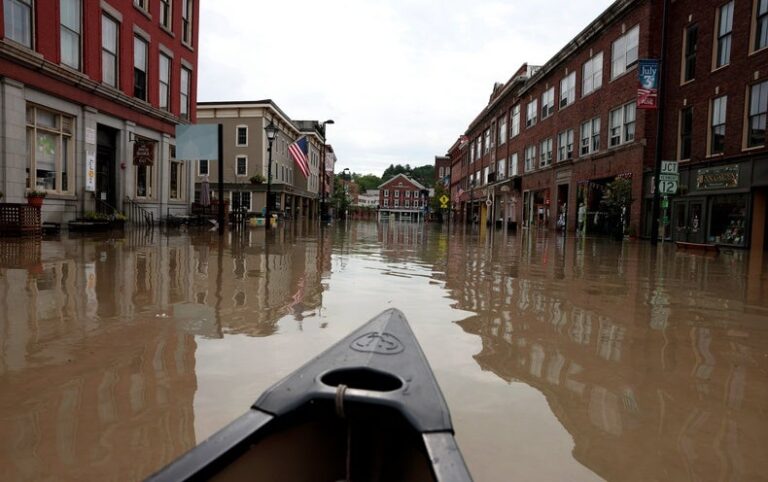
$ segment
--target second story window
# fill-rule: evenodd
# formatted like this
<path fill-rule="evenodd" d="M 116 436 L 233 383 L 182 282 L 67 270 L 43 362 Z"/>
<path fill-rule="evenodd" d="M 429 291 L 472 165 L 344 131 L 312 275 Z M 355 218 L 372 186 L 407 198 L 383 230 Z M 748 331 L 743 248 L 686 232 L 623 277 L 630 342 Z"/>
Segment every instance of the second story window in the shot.
<path fill-rule="evenodd" d="M 542 95 L 542 99 L 541 116 L 543 120 L 549 116 L 554 113 L 554 86 L 545 91 Z"/>
<path fill-rule="evenodd" d="M 192 0 L 182 0 L 182 42 L 186 44 L 191 46 L 192 42 L 192 33 L 193 5 Z"/>
<path fill-rule="evenodd" d="M 766 117 L 768 110 L 768 81 L 765 81 L 751 86 L 750 91 L 747 140 L 747 147 L 757 147 L 765 144 L 766 136 Z"/>
<path fill-rule="evenodd" d="M 572 72 L 562 79 L 560 83 L 560 100 L 559 104 L 560 108 L 566 107 L 568 105 L 574 102 L 575 98 L 575 92 L 576 72 Z"/>
<path fill-rule="evenodd" d="M 164 28 L 170 31 L 172 30 L 172 0 L 160 0 L 160 25 Z"/>
<path fill-rule="evenodd" d="M 160 69 L 159 86 L 159 106 L 161 109 L 168 110 L 170 109 L 170 86 L 171 64 L 171 59 L 167 56 L 163 54 L 160 54 L 159 71 Z"/>
<path fill-rule="evenodd" d="M 538 99 L 534 99 L 528 103 L 527 108 L 526 123 L 526 127 L 530 127 L 536 124 L 537 117 L 538 103 Z"/>
<path fill-rule="evenodd" d="M 768 0 L 758 0 L 756 15 L 754 43 L 754 51 L 768 47 Z"/>
<path fill-rule="evenodd" d="M 684 53 L 682 79 L 684 83 L 695 79 L 696 56 L 698 36 L 698 27 L 695 25 L 686 27 L 684 41 Z"/>
<path fill-rule="evenodd" d="M 383 192 L 383 196 L 386 198 L 390 197 L 389 196 L 389 190 L 386 190 L 386 188 Z"/>
<path fill-rule="evenodd" d="M 182 68 L 180 78 L 180 114 L 182 118 L 189 119 L 189 98 L 191 73 L 187 68 Z"/>
<path fill-rule="evenodd" d="M 600 142 L 600 118 L 596 117 L 583 123 L 581 127 L 581 142 L 580 155 L 588 155 L 596 152 L 599 150 Z"/>
<path fill-rule="evenodd" d="M 198 163 L 198 176 L 205 176 L 209 175 L 209 161 L 207 160 L 199 160 Z"/>
<path fill-rule="evenodd" d="M 102 81 L 106 84 L 116 88 L 118 84 L 118 24 L 110 17 L 106 15 L 102 15 Z"/>
<path fill-rule="evenodd" d="M 506 115 L 499 120 L 498 125 L 498 135 L 499 145 L 503 145 L 506 141 L 507 135 L 507 119 Z"/>
<path fill-rule="evenodd" d="M 539 167 L 543 168 L 544 167 L 549 166 L 552 162 L 552 151 L 553 145 L 552 138 L 548 138 L 540 143 L 540 160 Z"/>
<path fill-rule="evenodd" d="M 612 78 L 615 78 L 627 71 L 633 65 L 637 62 L 638 58 L 639 26 L 635 26 L 626 33 L 613 42 L 612 47 Z"/>
<path fill-rule="evenodd" d="M 524 158 L 525 166 L 525 173 L 533 170 L 535 165 L 536 155 L 536 146 L 532 145 L 525 148 L 525 160 Z"/>
<path fill-rule="evenodd" d="M 520 114 L 521 108 L 519 104 L 513 107 L 511 117 L 510 134 L 510 138 L 517 136 L 520 132 Z"/>
<path fill-rule="evenodd" d="M 32 0 L 3 0 L 5 37 L 29 48 L 32 48 Z"/>
<path fill-rule="evenodd" d="M 240 147 L 244 147 L 248 146 L 248 126 L 237 126 L 236 133 L 236 145 Z"/>
<path fill-rule="evenodd" d="M 141 37 L 134 37 L 134 97 L 138 98 L 142 100 L 147 100 L 147 43 Z"/>
<path fill-rule="evenodd" d="M 693 125 L 693 108 L 689 106 L 683 109 L 680 114 L 680 129 L 679 152 L 679 160 L 685 160 L 690 159 L 691 151 L 691 145 Z"/>
<path fill-rule="evenodd" d="M 558 134 L 558 162 L 564 161 L 573 158 L 574 129 L 568 129 L 563 131 Z"/>
<path fill-rule="evenodd" d="M 395 198 L 399 198 L 400 196 L 400 191 L 401 190 L 398 189 L 394 190 L 394 196 Z"/>
<path fill-rule="evenodd" d="M 635 126 L 636 102 L 631 102 L 610 112 L 609 117 L 609 146 L 614 147 L 634 140 L 635 136 Z"/>
<path fill-rule="evenodd" d="M 237 156 L 236 161 L 236 176 L 247 176 L 247 156 Z M 282 176 L 285 177 L 285 175 Z"/>
<path fill-rule="evenodd" d="M 722 96 L 712 100 L 711 109 L 710 137 L 709 154 L 718 154 L 723 152 L 724 150 L 726 123 L 727 100 L 727 96 Z"/>
<path fill-rule="evenodd" d="M 602 84 L 603 64 L 603 53 L 600 52 L 584 63 L 582 70 L 582 97 L 587 95 L 600 88 Z"/>
<path fill-rule="evenodd" d="M 61 0 L 60 5 L 60 20 L 61 62 L 66 65 L 75 69 L 80 69 L 80 50 L 81 28 L 81 9 L 80 0 Z"/>
<path fill-rule="evenodd" d="M 733 14 L 734 2 L 732 1 L 719 8 L 717 22 L 717 32 L 715 68 L 721 67 L 730 63 L 730 56 L 732 37 Z"/>

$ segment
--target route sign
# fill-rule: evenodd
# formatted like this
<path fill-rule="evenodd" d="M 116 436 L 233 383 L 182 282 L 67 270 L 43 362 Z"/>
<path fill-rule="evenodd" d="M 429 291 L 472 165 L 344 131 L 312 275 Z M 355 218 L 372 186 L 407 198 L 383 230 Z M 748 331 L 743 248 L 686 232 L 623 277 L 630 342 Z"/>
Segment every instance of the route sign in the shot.
<path fill-rule="evenodd" d="M 676 194 L 678 187 L 678 180 L 663 180 L 663 179 L 659 181 L 659 192 L 662 194 Z"/>
<path fill-rule="evenodd" d="M 662 181 L 678 181 L 679 179 L 679 174 L 675 173 L 676 174 L 660 174 L 659 178 L 661 182 Z"/>
<path fill-rule="evenodd" d="M 660 172 L 662 175 L 667 174 L 678 174 L 678 161 L 674 160 L 661 160 L 661 167 Z"/>

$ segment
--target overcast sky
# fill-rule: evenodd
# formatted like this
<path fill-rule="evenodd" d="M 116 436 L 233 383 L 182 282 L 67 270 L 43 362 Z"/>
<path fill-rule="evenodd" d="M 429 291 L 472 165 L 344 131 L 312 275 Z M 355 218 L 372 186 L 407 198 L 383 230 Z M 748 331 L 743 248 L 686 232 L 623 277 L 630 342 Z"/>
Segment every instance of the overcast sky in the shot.
<path fill-rule="evenodd" d="M 347 167 L 354 172 L 380 174 L 391 163 L 416 166 L 434 162 L 435 155 L 443 155 L 487 103 L 495 82 L 506 82 L 523 62 L 541 66 L 611 4 L 613 0 L 288 0 L 266 1 L 238 0 L 202 0 L 201 11 L 198 101 L 273 99 L 291 119 L 335 120 L 336 124 L 328 127 L 328 142 L 333 145 L 338 158 L 337 171 Z"/>

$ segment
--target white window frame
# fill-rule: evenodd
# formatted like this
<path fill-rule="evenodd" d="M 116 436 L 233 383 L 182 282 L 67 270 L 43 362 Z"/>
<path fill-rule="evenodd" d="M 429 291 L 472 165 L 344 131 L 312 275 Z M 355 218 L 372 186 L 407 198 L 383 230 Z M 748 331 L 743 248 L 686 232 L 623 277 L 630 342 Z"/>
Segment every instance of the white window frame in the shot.
<path fill-rule="evenodd" d="M 159 55 L 159 77 L 158 82 L 159 104 L 159 108 L 163 110 L 170 111 L 171 99 L 171 75 L 173 63 L 171 57 L 161 52 Z M 163 64 L 164 61 L 167 62 L 164 68 Z"/>
<path fill-rule="evenodd" d="M 248 177 L 248 155 L 235 155 L 235 175 L 238 177 Z M 240 170 L 240 159 L 244 159 L 245 162 L 243 171 Z"/>
<path fill-rule="evenodd" d="M 636 113 L 636 102 L 634 101 L 614 109 L 609 112 L 609 131 L 608 133 L 609 147 L 616 147 L 631 142 L 635 139 Z"/>
<path fill-rule="evenodd" d="M 81 70 L 82 64 L 82 28 L 83 24 L 82 5 L 82 0 L 59 0 L 60 8 L 60 57 L 61 63 L 75 70 Z M 70 23 L 65 23 L 66 21 L 64 13 L 65 9 L 65 3 L 74 2 L 77 10 L 76 16 L 72 18 Z M 65 45 L 71 44 L 71 40 L 75 40 L 71 59 L 67 59 Z"/>
<path fill-rule="evenodd" d="M 695 78 L 699 32 L 698 24 L 687 25 L 683 32 L 683 43 L 681 65 L 681 84 L 692 82 Z M 695 42 L 692 42 L 693 33 L 695 31 Z M 692 60 L 689 69 L 689 58 Z"/>
<path fill-rule="evenodd" d="M 496 168 L 497 180 L 501 180 L 506 178 L 506 158 L 502 158 L 497 160 L 496 164 Z"/>
<path fill-rule="evenodd" d="M 712 99 L 710 103 L 709 128 L 708 133 L 707 152 L 709 156 L 718 155 L 722 155 L 725 150 L 725 141 L 727 134 L 727 104 L 728 96 L 724 95 Z M 722 136 L 724 140 L 722 149 L 718 151 L 714 151 L 714 146 L 716 131 L 720 130 L 721 127 Z"/>
<path fill-rule="evenodd" d="M 399 198 L 400 196 L 400 191 L 399 189 L 395 189 L 394 192 L 394 198 Z"/>
<path fill-rule="evenodd" d="M 599 152 L 600 140 L 600 117 L 596 117 L 582 123 L 581 128 L 581 133 L 580 154 L 581 156 L 593 154 Z"/>
<path fill-rule="evenodd" d="M 141 36 L 134 34 L 134 39 L 133 43 L 134 51 L 133 75 L 134 85 L 133 97 L 144 101 L 148 101 L 149 95 L 149 70 L 148 68 L 149 42 Z M 142 96 L 137 95 L 136 78 L 136 70 L 143 72 L 144 78 L 144 95 Z M 138 45 L 143 45 L 144 54 L 143 57 L 143 66 L 139 65 L 140 61 L 138 57 Z"/>
<path fill-rule="evenodd" d="M 483 140 L 483 153 L 484 155 L 488 153 L 490 151 L 491 147 L 491 142 L 490 135 L 491 131 L 489 127 L 484 131 Z"/>
<path fill-rule="evenodd" d="M 169 170 L 169 183 L 168 188 L 169 196 L 169 200 L 174 201 L 180 201 L 186 199 L 186 192 L 184 178 L 184 162 L 175 159 L 175 146 L 171 145 L 169 148 L 170 165 Z M 176 167 L 176 196 L 173 195 L 173 190 L 170 184 L 173 182 L 174 178 L 173 174 L 174 166 Z"/>
<path fill-rule="evenodd" d="M 394 200 L 393 207 L 398 208 L 399 206 L 399 199 L 397 199 L 397 196 Z"/>
<path fill-rule="evenodd" d="M 732 47 L 733 33 L 734 0 L 731 1 L 718 7 L 716 17 L 716 28 L 714 33 L 713 66 L 713 70 L 724 67 L 730 64 Z"/>
<path fill-rule="evenodd" d="M 498 125 L 498 130 L 499 146 L 505 144 L 507 139 L 507 116 L 505 115 L 500 118 Z"/>
<path fill-rule="evenodd" d="M 560 83 L 560 95 L 559 108 L 562 109 L 573 103 L 576 97 L 576 72 L 574 71 L 563 78 Z"/>
<path fill-rule="evenodd" d="M 596 91 L 601 88 L 603 79 L 603 53 L 602 51 L 596 54 L 583 64 L 582 69 L 582 98 Z"/>
<path fill-rule="evenodd" d="M 553 85 L 543 93 L 541 97 L 541 119 L 543 120 L 547 118 L 553 114 L 555 110 L 555 90 Z"/>
<path fill-rule="evenodd" d="M 73 194 L 75 190 L 75 146 L 76 142 L 75 129 L 76 118 L 50 109 L 40 107 L 33 104 L 26 104 L 26 135 L 28 146 L 28 184 L 33 189 L 54 194 Z M 42 160 L 38 158 L 44 148 L 53 149 L 53 153 L 47 152 L 48 156 L 53 156 L 52 169 L 47 170 L 42 169 Z M 40 122 L 43 112 L 47 118 L 53 119 L 52 123 Z M 53 174 L 38 178 L 38 170 Z M 45 136 L 50 142 L 39 144 L 40 136 Z M 65 172 L 66 173 L 67 189 L 62 189 Z"/>
<path fill-rule="evenodd" d="M 516 137 L 520 132 L 521 110 L 521 105 L 517 103 L 512 109 L 510 127 L 510 139 Z"/>
<path fill-rule="evenodd" d="M 4 0 L 4 28 L 5 38 L 30 49 L 34 49 L 34 38 L 35 12 L 33 0 Z M 21 14 L 20 18 L 14 17 L 7 6 L 11 5 L 15 6 Z"/>
<path fill-rule="evenodd" d="M 173 23 L 173 0 L 159 0 L 160 4 L 160 9 L 159 22 L 162 28 L 172 33 Z"/>
<path fill-rule="evenodd" d="M 120 80 L 119 76 L 120 68 L 119 69 L 120 61 L 120 44 L 119 40 L 120 24 L 118 21 L 106 13 L 102 12 L 101 18 L 102 26 L 101 24 L 102 31 L 101 50 L 102 56 L 101 60 L 102 72 L 102 82 L 115 88 L 118 88 Z M 114 25 L 114 51 L 110 50 L 110 46 L 105 43 L 107 36 L 107 32 L 105 32 L 105 22 L 109 22 Z M 107 55 L 114 60 L 112 71 L 112 80 L 107 74 L 106 63 L 104 60 Z"/>
<path fill-rule="evenodd" d="M 751 43 L 751 52 L 756 52 L 768 47 L 768 0 L 756 0 L 754 9 L 753 34 L 753 40 Z"/>
<path fill-rule="evenodd" d="M 540 149 L 539 158 L 539 168 L 544 168 L 550 166 L 552 163 L 552 159 L 553 141 L 551 137 L 541 141 L 539 148 Z"/>
<path fill-rule="evenodd" d="M 229 196 L 230 206 L 234 211 L 235 208 L 234 198 L 236 194 L 238 198 L 238 206 L 242 205 L 242 200 L 246 194 L 247 195 L 248 203 L 248 208 L 246 212 L 253 212 L 253 200 L 251 191 L 230 191 Z"/>
<path fill-rule="evenodd" d="M 746 116 L 744 133 L 745 137 L 744 144 L 744 149 L 751 149 L 765 146 L 766 140 L 766 123 L 768 115 L 768 80 L 762 80 L 764 81 L 753 84 L 747 86 L 747 95 L 748 107 L 745 112 Z M 759 143 L 754 144 L 750 144 L 753 119 L 756 120 L 758 125 L 762 123 L 763 137 Z M 757 93 L 757 99 L 754 97 Z"/>
<path fill-rule="evenodd" d="M 524 161 L 525 163 L 524 168 L 526 173 L 535 170 L 536 160 L 536 145 L 525 146 L 525 152 L 524 150 L 525 157 Z"/>
<path fill-rule="evenodd" d="M 536 124 L 537 120 L 538 112 L 538 98 L 532 100 L 527 104 L 526 121 L 526 128 L 532 127 Z"/>
<path fill-rule="evenodd" d="M 155 186 L 157 179 L 155 172 L 155 162 L 152 165 L 134 166 L 134 191 L 136 199 L 154 199 L 155 195 Z M 146 169 L 146 180 L 145 193 L 140 195 L 139 190 L 140 172 Z M 157 143 L 152 143 L 152 149 L 157 149 Z"/>
<path fill-rule="evenodd" d="M 184 67 L 182 67 L 180 71 L 180 118 L 189 119 L 190 115 L 190 91 L 192 74 L 191 70 Z"/>
<path fill-rule="evenodd" d="M 198 177 L 209 176 L 210 174 L 210 160 L 198 160 L 197 163 L 197 175 Z M 205 167 L 204 172 L 202 167 L 204 162 Z"/>
<path fill-rule="evenodd" d="M 235 131 L 235 143 L 236 147 L 248 147 L 249 143 L 249 130 L 247 125 L 237 125 Z M 243 143 L 240 142 L 240 135 L 241 129 L 245 129 L 245 142 Z"/>
<path fill-rule="evenodd" d="M 188 46 L 192 46 L 194 19 L 194 4 L 192 0 L 182 0 L 182 28 L 181 37 L 182 43 Z"/>
<path fill-rule="evenodd" d="M 639 54 L 639 25 L 635 25 L 625 33 L 612 43 L 612 56 L 611 61 L 612 71 L 612 79 L 615 79 L 631 69 L 638 62 Z"/>
<path fill-rule="evenodd" d="M 509 160 L 510 160 L 508 168 L 509 172 L 509 177 L 519 176 L 518 169 L 518 161 L 519 161 L 518 157 L 519 157 L 517 152 L 511 154 Z"/>
<path fill-rule="evenodd" d="M 562 162 L 573 158 L 574 138 L 574 129 L 570 128 L 560 132 L 558 135 L 558 157 L 557 161 Z"/>

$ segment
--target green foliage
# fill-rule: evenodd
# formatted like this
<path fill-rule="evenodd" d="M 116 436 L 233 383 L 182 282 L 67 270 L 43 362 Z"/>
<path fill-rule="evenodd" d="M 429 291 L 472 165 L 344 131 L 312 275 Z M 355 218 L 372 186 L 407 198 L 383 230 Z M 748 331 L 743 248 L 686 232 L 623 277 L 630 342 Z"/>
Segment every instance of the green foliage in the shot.
<path fill-rule="evenodd" d="M 345 190 L 345 186 L 341 179 L 342 176 L 334 176 L 333 183 L 333 193 L 331 199 L 332 205 L 337 209 L 337 216 L 342 216 L 349 208 L 351 201 Z"/>
<path fill-rule="evenodd" d="M 377 189 L 382 182 L 381 178 L 375 175 L 371 174 L 361 175 L 362 174 L 353 173 L 352 176 L 353 181 L 358 185 L 361 193 L 370 190 Z"/>
<path fill-rule="evenodd" d="M 26 196 L 29 197 L 46 197 L 47 193 L 47 191 L 39 190 L 31 190 L 26 192 Z"/>
<path fill-rule="evenodd" d="M 434 165 L 429 164 L 413 168 L 408 163 L 404 166 L 399 164 L 395 165 L 391 164 L 384 172 L 381 179 L 383 183 L 399 174 L 403 174 L 413 179 L 428 188 L 434 186 L 434 176 L 435 174 Z"/>
<path fill-rule="evenodd" d="M 444 186 L 443 182 L 439 182 L 435 184 L 434 193 L 434 197 L 430 200 L 430 205 L 432 212 L 438 212 L 442 210 L 439 198 L 445 195 L 450 197 L 450 195 Z"/>
<path fill-rule="evenodd" d="M 254 174 L 256 175 L 250 177 L 249 179 L 252 184 L 261 184 L 265 182 L 266 180 L 264 176 L 260 174 Z"/>

